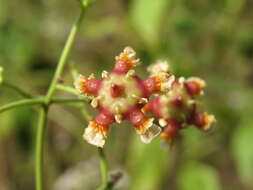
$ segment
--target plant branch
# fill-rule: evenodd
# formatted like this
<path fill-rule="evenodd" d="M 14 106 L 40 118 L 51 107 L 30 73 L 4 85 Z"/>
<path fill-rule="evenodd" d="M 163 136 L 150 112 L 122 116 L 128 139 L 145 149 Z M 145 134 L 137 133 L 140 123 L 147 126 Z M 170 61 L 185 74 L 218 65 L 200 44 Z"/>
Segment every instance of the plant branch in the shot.
<path fill-rule="evenodd" d="M 52 80 L 51 82 L 45 98 L 45 102 L 46 108 L 42 107 L 40 111 L 40 117 L 39 122 L 40 120 L 39 127 L 37 132 L 37 136 L 36 157 L 36 169 L 35 167 L 36 175 L 36 190 L 43 190 L 43 170 L 42 172 L 43 164 L 43 144 L 45 137 L 44 138 L 44 133 L 46 126 L 45 122 L 41 122 L 46 120 L 47 110 L 51 102 L 52 98 L 52 97 L 56 89 L 57 82 L 58 80 L 61 76 L 70 53 L 70 51 L 72 47 L 78 31 L 86 9 L 88 6 L 81 4 L 81 10 L 79 15 L 77 19 L 72 27 L 69 35 L 62 52 L 58 63 Z"/>
<path fill-rule="evenodd" d="M 44 156 L 43 158 L 44 148 L 45 135 L 47 118 L 48 107 L 43 105 L 40 110 L 39 116 L 39 120 L 38 124 L 36 142 L 36 148 L 35 159 L 36 157 L 35 164 L 35 170 L 36 190 L 42 190 L 44 189 L 43 178 L 44 180 L 43 173 L 43 164 Z"/>
<path fill-rule="evenodd" d="M 106 159 L 105 154 L 103 148 L 98 148 L 98 151 L 100 159 L 100 164 L 101 178 L 102 182 L 101 186 L 96 190 L 107 190 L 108 188 L 109 179 L 108 174 L 108 168 Z"/>
<path fill-rule="evenodd" d="M 73 43 L 76 37 L 76 35 L 80 27 L 81 22 L 83 18 L 86 8 L 87 7 L 81 6 L 81 11 L 79 16 L 73 26 L 68 37 L 68 38 L 64 47 L 58 63 L 55 73 L 48 90 L 46 97 L 46 104 L 49 104 L 52 97 L 56 89 L 57 82 L 58 78 L 60 78 L 67 60 L 70 53 L 70 51 L 73 45 Z"/>
<path fill-rule="evenodd" d="M 53 99 L 53 95 L 57 88 L 57 83 L 61 76 L 68 59 L 69 55 L 81 23 L 85 13 L 87 7 L 96 2 L 98 0 L 80 0 L 81 9 L 80 13 L 77 19 L 73 25 L 70 32 L 63 49 L 58 63 L 52 80 L 50 84 L 47 92 L 45 97 L 34 98 L 30 95 L 19 88 L 11 84 L 5 83 L 5 85 L 17 91 L 18 93 L 27 98 L 31 98 L 33 99 L 26 99 L 11 103 L 4 106 L 0 107 L 0 112 L 2 112 L 14 108 L 21 106 L 30 105 L 41 104 L 39 112 L 39 120 L 38 124 L 36 140 L 35 169 L 35 174 L 36 190 L 44 190 L 43 165 L 44 146 L 47 117 L 48 110 L 51 103 L 60 103 L 79 102 L 83 102 L 84 99 L 80 98 L 76 99 L 60 99 Z M 99 150 L 101 157 L 101 166 L 103 186 L 106 187 L 108 182 L 108 171 L 104 154 L 102 149 Z M 59 86 L 58 84 L 58 88 L 73 93 L 73 90 L 64 86 Z"/>
<path fill-rule="evenodd" d="M 24 106 L 39 104 L 43 104 L 44 103 L 44 99 L 42 98 L 36 98 L 32 99 L 25 99 L 9 103 L 9 104 L 4 105 L 0 107 L 0 113 L 14 108 Z"/>
<path fill-rule="evenodd" d="M 9 104 L 4 105 L 0 107 L 0 113 L 17 107 L 32 105 L 36 105 L 41 104 L 41 105 L 45 104 L 45 97 L 41 97 L 39 98 L 25 99 L 9 103 Z M 88 100 L 84 98 L 54 98 L 51 100 L 51 104 L 60 104 L 77 103 L 82 103 L 90 100 Z"/>
<path fill-rule="evenodd" d="M 52 98 L 51 103 L 52 104 L 61 104 L 76 103 L 84 103 L 86 100 L 86 102 L 90 101 L 84 98 Z"/>
<path fill-rule="evenodd" d="M 56 87 L 57 90 L 61 90 L 75 95 L 79 96 L 79 94 L 76 89 L 73 88 L 73 87 L 60 84 L 57 84 Z"/>
<path fill-rule="evenodd" d="M 2 84 L 2 85 L 15 91 L 19 94 L 25 98 L 31 98 L 32 96 L 32 95 L 26 92 L 22 89 L 17 86 L 14 85 L 8 82 L 3 81 Z"/>

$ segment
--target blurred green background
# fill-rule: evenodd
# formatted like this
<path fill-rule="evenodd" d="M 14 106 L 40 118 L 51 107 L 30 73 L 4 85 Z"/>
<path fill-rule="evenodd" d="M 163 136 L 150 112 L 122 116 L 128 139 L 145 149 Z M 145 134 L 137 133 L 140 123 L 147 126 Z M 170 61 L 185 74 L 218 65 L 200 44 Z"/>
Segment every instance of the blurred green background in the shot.
<path fill-rule="evenodd" d="M 80 73 L 87 75 L 93 72 L 98 76 L 102 70 L 110 70 L 113 65 L 113 58 L 126 46 L 132 46 L 142 61 L 142 65 L 137 69 L 142 77 L 148 76 L 144 68 L 158 59 L 165 59 L 170 61 L 172 69 L 177 76 L 200 76 L 208 83 L 205 95 L 202 99 L 204 109 L 215 115 L 218 121 L 214 129 L 207 133 L 202 133 L 194 128 L 190 128 L 181 133 L 174 147 L 170 149 L 161 146 L 158 138 L 148 145 L 142 144 L 131 126 L 127 122 L 113 126 L 105 147 L 111 171 L 123 171 L 124 176 L 114 189 L 126 190 L 253 190 L 253 40 L 253 0 L 103 0 L 88 10 L 70 57 L 69 62 L 74 62 Z M 6 81 L 13 83 L 34 94 L 45 94 L 72 23 L 79 11 L 77 1 L 73 0 L 0 0 L 0 64 L 5 70 L 4 77 Z M 47 189 L 62 190 L 84 190 L 94 189 L 100 182 L 97 149 L 82 140 L 83 129 L 87 124 L 79 110 L 61 105 L 50 107 L 46 147 L 45 168 Z M 0 190 L 34 190 L 34 147 L 37 117 L 37 108 L 24 107 L 0 114 Z M 0 87 L 0 105 L 22 98 L 8 88 Z M 66 85 L 73 85 L 68 66 L 63 77 Z M 59 96 L 72 96 L 65 93 L 58 93 Z"/>

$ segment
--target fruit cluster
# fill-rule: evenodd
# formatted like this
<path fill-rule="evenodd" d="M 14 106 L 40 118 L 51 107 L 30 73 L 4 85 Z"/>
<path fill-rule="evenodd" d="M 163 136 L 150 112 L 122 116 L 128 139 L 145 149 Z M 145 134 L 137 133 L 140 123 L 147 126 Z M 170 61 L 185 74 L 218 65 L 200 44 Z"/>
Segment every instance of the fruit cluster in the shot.
<path fill-rule="evenodd" d="M 102 79 L 96 79 L 92 74 L 87 78 L 81 75 L 76 80 L 74 84 L 77 90 L 84 95 L 92 95 L 93 99 L 91 103 L 91 106 L 99 110 L 99 114 L 91 121 L 85 130 L 83 136 L 89 143 L 102 148 L 105 142 L 110 125 L 114 122 L 121 123 L 122 120 L 128 120 L 132 123 L 143 142 L 148 143 L 155 137 L 161 133 L 161 137 L 169 141 L 173 140 L 180 129 L 188 125 L 192 124 L 203 130 L 209 129 L 215 121 L 214 116 L 206 113 L 198 111 L 196 97 L 203 94 L 203 89 L 205 82 L 198 78 L 190 78 L 186 80 L 183 78 L 177 78 L 169 72 L 169 65 L 165 62 L 159 62 L 147 68 L 150 73 L 150 77 L 146 79 L 142 79 L 136 75 L 134 69 L 139 63 L 139 59 L 136 59 L 134 50 L 127 46 L 120 55 L 115 57 L 115 65 L 112 72 L 103 71 L 102 75 Z M 155 118 L 147 117 L 147 113 L 151 113 L 159 122 L 159 126 L 153 123 Z"/>

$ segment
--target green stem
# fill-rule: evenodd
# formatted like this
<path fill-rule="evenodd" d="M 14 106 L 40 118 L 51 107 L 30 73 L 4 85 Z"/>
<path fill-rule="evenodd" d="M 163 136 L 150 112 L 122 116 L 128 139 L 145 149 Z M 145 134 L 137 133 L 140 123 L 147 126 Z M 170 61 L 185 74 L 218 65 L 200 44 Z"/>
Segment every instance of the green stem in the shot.
<path fill-rule="evenodd" d="M 8 110 L 11 109 L 22 106 L 24 106 L 38 104 L 42 104 L 44 103 L 44 99 L 42 98 L 36 98 L 32 99 L 25 99 L 10 103 L 0 107 L 0 113 Z"/>
<path fill-rule="evenodd" d="M 67 92 L 78 96 L 79 94 L 76 89 L 73 88 L 73 87 L 60 84 L 57 84 L 56 86 L 57 90 L 61 90 Z"/>
<path fill-rule="evenodd" d="M 46 108 L 42 107 L 40 111 L 41 112 L 39 121 L 40 120 L 41 121 L 45 120 L 47 112 L 48 111 L 44 111 L 47 110 L 51 101 L 53 95 L 56 89 L 57 81 L 61 76 L 65 65 L 69 56 L 71 48 L 72 48 L 74 40 L 75 40 L 77 32 L 80 27 L 81 22 L 82 20 L 87 6 L 82 5 L 81 3 L 81 11 L 79 16 L 76 21 L 72 27 L 69 35 L 64 47 L 58 63 L 57 67 L 50 85 L 48 90 L 46 96 L 45 100 Z M 38 130 L 36 152 L 36 169 L 35 167 L 36 173 L 36 190 L 43 190 L 43 170 L 42 172 L 43 164 L 43 146 L 45 137 L 44 136 L 44 132 L 46 127 L 41 124 L 40 123 Z M 39 122 L 45 125 L 45 122 Z"/>
<path fill-rule="evenodd" d="M 0 107 L 0 113 L 17 107 L 32 105 L 41 104 L 45 104 L 45 98 L 43 97 L 40 98 L 26 99 L 25 99 L 13 102 Z M 89 100 L 87 100 L 83 98 L 72 98 L 74 99 L 68 98 L 54 98 L 51 100 L 51 104 L 60 104 L 77 103 L 82 103 Z"/>
<path fill-rule="evenodd" d="M 107 190 L 108 182 L 108 168 L 106 159 L 105 154 L 103 150 L 103 148 L 98 148 L 99 155 L 100 159 L 100 164 L 101 178 L 102 182 L 100 188 L 99 186 L 98 190 Z"/>
<path fill-rule="evenodd" d="M 15 91 L 19 94 L 25 98 L 30 98 L 33 96 L 31 95 L 20 88 L 10 83 L 4 81 L 2 84 L 2 85 Z"/>
<path fill-rule="evenodd" d="M 73 45 L 73 43 L 76 37 L 76 35 L 80 27 L 81 22 L 83 18 L 86 8 L 87 7 L 81 6 L 81 11 L 79 16 L 73 26 L 68 37 L 68 38 L 64 47 L 58 63 L 55 73 L 49 88 L 46 97 L 46 104 L 49 104 L 52 97 L 56 89 L 57 82 L 58 78 L 60 78 L 67 60 L 70 53 L 70 51 Z"/>
<path fill-rule="evenodd" d="M 89 101 L 83 98 L 52 98 L 51 103 L 52 104 L 61 104 L 76 103 L 84 103 L 85 101 Z"/>
<path fill-rule="evenodd" d="M 38 124 L 36 142 L 36 152 L 35 156 L 36 158 L 35 163 L 35 167 L 36 185 L 36 190 L 42 190 L 44 189 L 43 180 L 44 182 L 43 171 L 43 161 L 44 143 L 46 127 L 48 107 L 46 106 L 42 106 L 40 110 L 39 116 L 39 120 Z"/>

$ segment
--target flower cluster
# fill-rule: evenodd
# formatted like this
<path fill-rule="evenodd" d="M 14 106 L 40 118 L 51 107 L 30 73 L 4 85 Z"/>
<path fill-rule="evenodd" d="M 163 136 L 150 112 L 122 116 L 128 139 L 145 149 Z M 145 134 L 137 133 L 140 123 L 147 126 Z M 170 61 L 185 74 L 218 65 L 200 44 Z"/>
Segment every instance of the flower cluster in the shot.
<path fill-rule="evenodd" d="M 84 95 L 92 95 L 93 99 L 91 103 L 91 106 L 99 110 L 99 114 L 91 121 L 85 130 L 83 136 L 89 143 L 102 148 L 105 142 L 110 125 L 115 122 L 119 123 L 123 120 L 130 120 L 140 138 L 145 143 L 149 143 L 155 137 L 161 133 L 161 137 L 168 140 L 172 140 L 176 135 L 178 130 L 190 124 L 196 125 L 199 128 L 205 130 L 209 129 L 215 120 L 213 116 L 203 112 L 199 112 L 197 108 L 196 96 L 203 94 L 204 81 L 197 78 L 190 78 L 186 80 L 183 78 L 176 79 L 169 71 L 169 65 L 165 62 L 159 62 L 149 67 L 150 77 L 144 80 L 136 75 L 134 69 L 139 63 L 139 59 L 136 59 L 134 50 L 127 46 L 120 55 L 115 57 L 115 64 L 112 72 L 103 71 L 102 75 L 102 79 L 96 79 L 93 74 L 86 78 L 81 75 L 77 78 L 74 84 L 77 90 Z M 156 118 L 147 117 L 147 113 L 150 113 Z M 159 126 L 153 123 L 155 119 L 159 121 Z"/>
<path fill-rule="evenodd" d="M 187 79 L 181 78 L 175 78 L 171 85 L 171 89 L 167 92 L 156 96 L 146 104 L 145 104 L 141 111 L 146 114 L 149 113 L 153 114 L 158 121 L 163 130 L 160 137 L 171 143 L 176 136 L 179 130 L 184 128 L 190 125 L 194 125 L 198 128 L 205 131 L 211 128 L 215 121 L 214 115 L 210 115 L 205 112 L 201 112 L 198 107 L 198 103 L 196 99 L 197 96 L 203 95 L 203 87 L 205 86 L 205 82 L 199 78 L 193 77 Z M 164 62 L 160 64 L 165 64 Z"/>

